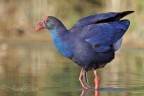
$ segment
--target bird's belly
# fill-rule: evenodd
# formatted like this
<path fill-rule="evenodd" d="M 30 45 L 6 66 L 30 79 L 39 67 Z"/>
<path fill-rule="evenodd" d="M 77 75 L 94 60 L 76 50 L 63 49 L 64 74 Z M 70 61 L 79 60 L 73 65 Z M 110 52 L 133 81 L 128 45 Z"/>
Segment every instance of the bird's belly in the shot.
<path fill-rule="evenodd" d="M 114 50 L 112 50 L 108 52 L 100 53 L 96 52 L 93 50 L 88 50 L 90 51 L 85 51 L 77 52 L 77 55 L 76 53 L 72 60 L 76 63 L 81 66 L 85 69 L 87 70 L 101 68 L 103 67 L 109 62 L 113 59 L 114 59 Z"/>

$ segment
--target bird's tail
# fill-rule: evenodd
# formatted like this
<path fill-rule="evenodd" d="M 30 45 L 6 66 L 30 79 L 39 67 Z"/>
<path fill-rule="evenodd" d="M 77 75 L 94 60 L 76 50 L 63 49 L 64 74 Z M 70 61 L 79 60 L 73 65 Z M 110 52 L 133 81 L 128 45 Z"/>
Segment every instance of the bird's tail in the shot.
<path fill-rule="evenodd" d="M 114 17 L 117 18 L 119 20 L 127 15 L 128 15 L 134 12 L 135 11 L 123 11 L 125 12 L 121 12 Z"/>

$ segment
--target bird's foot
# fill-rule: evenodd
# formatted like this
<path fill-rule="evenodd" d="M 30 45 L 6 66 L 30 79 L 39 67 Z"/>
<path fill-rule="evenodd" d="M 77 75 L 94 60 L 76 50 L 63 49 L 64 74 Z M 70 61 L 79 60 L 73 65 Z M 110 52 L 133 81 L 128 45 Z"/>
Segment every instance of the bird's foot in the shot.
<path fill-rule="evenodd" d="M 84 82 L 84 85 L 86 86 L 86 90 L 87 89 L 93 88 L 86 82 Z"/>
<path fill-rule="evenodd" d="M 79 80 L 81 84 L 84 89 L 90 89 L 91 87 L 88 83 L 87 75 L 85 70 L 83 69 L 82 69 L 79 76 Z"/>
<path fill-rule="evenodd" d="M 84 89 L 88 89 L 92 88 L 89 84 L 81 79 L 79 79 L 79 80 L 81 84 Z"/>
<path fill-rule="evenodd" d="M 81 86 L 85 89 L 89 89 L 87 86 L 83 85 Z"/>

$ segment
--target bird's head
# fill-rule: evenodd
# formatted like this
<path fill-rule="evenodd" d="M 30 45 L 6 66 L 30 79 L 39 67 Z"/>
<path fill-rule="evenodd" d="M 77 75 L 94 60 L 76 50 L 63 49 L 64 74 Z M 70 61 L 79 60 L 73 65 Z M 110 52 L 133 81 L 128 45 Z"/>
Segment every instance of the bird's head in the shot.
<path fill-rule="evenodd" d="M 55 17 L 49 16 L 47 16 L 43 19 L 45 20 L 43 20 L 35 27 L 35 31 L 38 31 L 45 28 L 49 29 L 49 30 L 53 28 L 56 24 Z"/>

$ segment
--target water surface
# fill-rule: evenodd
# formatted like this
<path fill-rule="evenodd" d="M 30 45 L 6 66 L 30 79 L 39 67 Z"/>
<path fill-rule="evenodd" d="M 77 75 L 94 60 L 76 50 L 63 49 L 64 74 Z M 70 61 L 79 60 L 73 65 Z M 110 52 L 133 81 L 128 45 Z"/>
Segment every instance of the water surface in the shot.
<path fill-rule="evenodd" d="M 0 96 L 143 96 L 144 94 L 144 49 L 122 48 L 118 53 L 117 51 L 115 59 L 104 68 L 97 71 L 101 79 L 101 84 L 99 90 L 89 89 L 91 90 L 83 90 L 78 80 L 79 73 L 81 68 L 69 60 L 64 58 L 57 52 L 52 44 L 47 42 L 29 41 L 30 42 L 22 41 L 24 42 L 14 41 L 1 41 L 0 44 Z M 91 86 L 94 86 L 93 81 L 94 77 L 93 72 L 89 72 L 88 75 Z"/>

